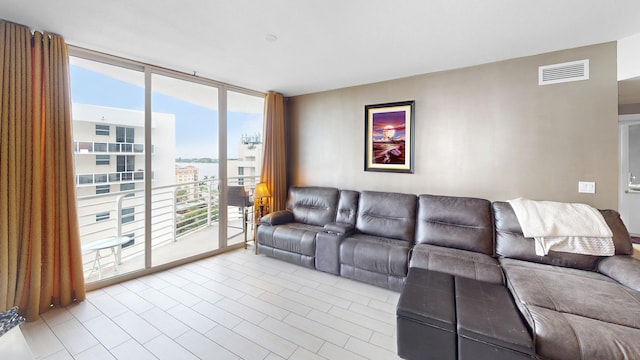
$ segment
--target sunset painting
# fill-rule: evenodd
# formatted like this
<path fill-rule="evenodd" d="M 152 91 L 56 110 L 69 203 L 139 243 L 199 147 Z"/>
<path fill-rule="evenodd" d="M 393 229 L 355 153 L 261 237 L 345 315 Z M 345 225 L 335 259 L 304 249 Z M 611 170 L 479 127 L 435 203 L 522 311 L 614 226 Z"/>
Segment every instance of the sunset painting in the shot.
<path fill-rule="evenodd" d="M 406 111 L 398 111 L 397 112 L 379 113 L 373 114 L 373 127 L 372 140 L 373 162 L 381 164 L 405 164 L 405 123 Z"/>
<path fill-rule="evenodd" d="M 365 106 L 366 126 L 366 141 L 367 145 L 365 171 L 381 171 L 412 172 L 412 149 L 413 101 L 409 102 Z"/>

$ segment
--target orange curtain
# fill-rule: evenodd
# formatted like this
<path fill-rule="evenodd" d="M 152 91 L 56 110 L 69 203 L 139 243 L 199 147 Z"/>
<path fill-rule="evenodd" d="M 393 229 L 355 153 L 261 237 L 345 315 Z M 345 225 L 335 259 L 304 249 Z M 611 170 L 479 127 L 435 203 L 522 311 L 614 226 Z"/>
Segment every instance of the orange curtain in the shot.
<path fill-rule="evenodd" d="M 0 119 L 0 138 L 1 142 L 0 161 L 0 311 L 18 305 L 28 320 L 33 320 L 52 306 L 64 306 L 84 299 L 85 294 L 76 204 L 72 150 L 71 117 L 68 53 L 64 39 L 58 35 L 36 32 L 32 35 L 28 28 L 0 21 Z"/>
<path fill-rule="evenodd" d="M 285 209 L 287 192 L 285 127 L 284 118 L 284 98 L 282 94 L 269 91 L 265 97 L 264 122 L 264 133 L 263 156 L 262 167 L 260 181 L 266 183 L 271 195 L 269 207 L 271 212 Z"/>

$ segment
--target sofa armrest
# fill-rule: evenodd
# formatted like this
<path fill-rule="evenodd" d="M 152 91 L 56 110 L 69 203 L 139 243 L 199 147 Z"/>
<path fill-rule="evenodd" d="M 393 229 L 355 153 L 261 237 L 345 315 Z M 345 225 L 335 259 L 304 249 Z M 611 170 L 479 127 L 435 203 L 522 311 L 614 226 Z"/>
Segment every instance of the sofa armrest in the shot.
<path fill-rule="evenodd" d="M 614 256 L 608 257 L 598 262 L 597 271 L 615 280 L 624 285 L 637 291 L 640 291 L 640 260 L 636 259 L 629 255 L 618 255 Z"/>
<path fill-rule="evenodd" d="M 289 223 L 294 221 L 294 217 L 292 212 L 285 210 L 277 211 L 266 215 L 260 218 L 260 223 L 264 225 L 270 225 L 274 226 Z"/>
<path fill-rule="evenodd" d="M 337 275 L 340 275 L 340 247 L 343 239 L 349 236 L 350 232 L 347 234 L 340 234 L 324 231 L 326 232 L 321 232 L 316 235 L 315 264 L 316 269 L 325 272 Z"/>
<path fill-rule="evenodd" d="M 324 227 L 325 232 L 332 234 L 341 235 L 347 234 L 353 231 L 354 227 L 352 224 L 337 222 L 333 222 L 331 223 L 325 224 Z"/>

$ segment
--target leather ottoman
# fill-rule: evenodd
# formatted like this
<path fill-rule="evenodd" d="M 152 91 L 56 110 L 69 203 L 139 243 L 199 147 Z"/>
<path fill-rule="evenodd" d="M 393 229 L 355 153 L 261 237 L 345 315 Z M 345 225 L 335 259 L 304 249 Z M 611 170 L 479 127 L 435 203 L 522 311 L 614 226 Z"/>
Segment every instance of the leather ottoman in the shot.
<path fill-rule="evenodd" d="M 455 277 L 455 288 L 458 343 L 458 359 L 480 360 L 525 359 L 530 359 L 534 357 L 535 351 L 531 337 L 506 287 L 502 285 L 494 284 L 467 278 Z"/>
<path fill-rule="evenodd" d="M 456 326 L 454 276 L 438 272 L 413 267 L 409 272 L 397 306 L 397 339 L 398 355 L 405 359 L 456 359 Z"/>

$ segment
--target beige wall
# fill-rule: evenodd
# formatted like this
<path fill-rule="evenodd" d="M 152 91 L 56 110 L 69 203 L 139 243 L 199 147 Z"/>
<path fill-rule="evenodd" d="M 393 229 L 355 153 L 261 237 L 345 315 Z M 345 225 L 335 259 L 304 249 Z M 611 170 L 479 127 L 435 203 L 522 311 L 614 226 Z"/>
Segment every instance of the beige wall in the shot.
<path fill-rule="evenodd" d="M 345 189 L 390 191 L 479 197 L 496 200 L 524 197 L 541 200 L 584 202 L 600 208 L 617 208 L 617 112 L 616 43 L 603 44 L 454 70 L 294 97 L 288 100 L 289 184 L 329 186 Z M 364 105 L 415 99 L 415 157 L 414 174 L 399 174 L 364 171 Z M 538 66 L 590 58 L 590 80 L 543 86 L 538 86 Z M 578 180 L 596 181 L 596 194 L 578 194 Z"/>

